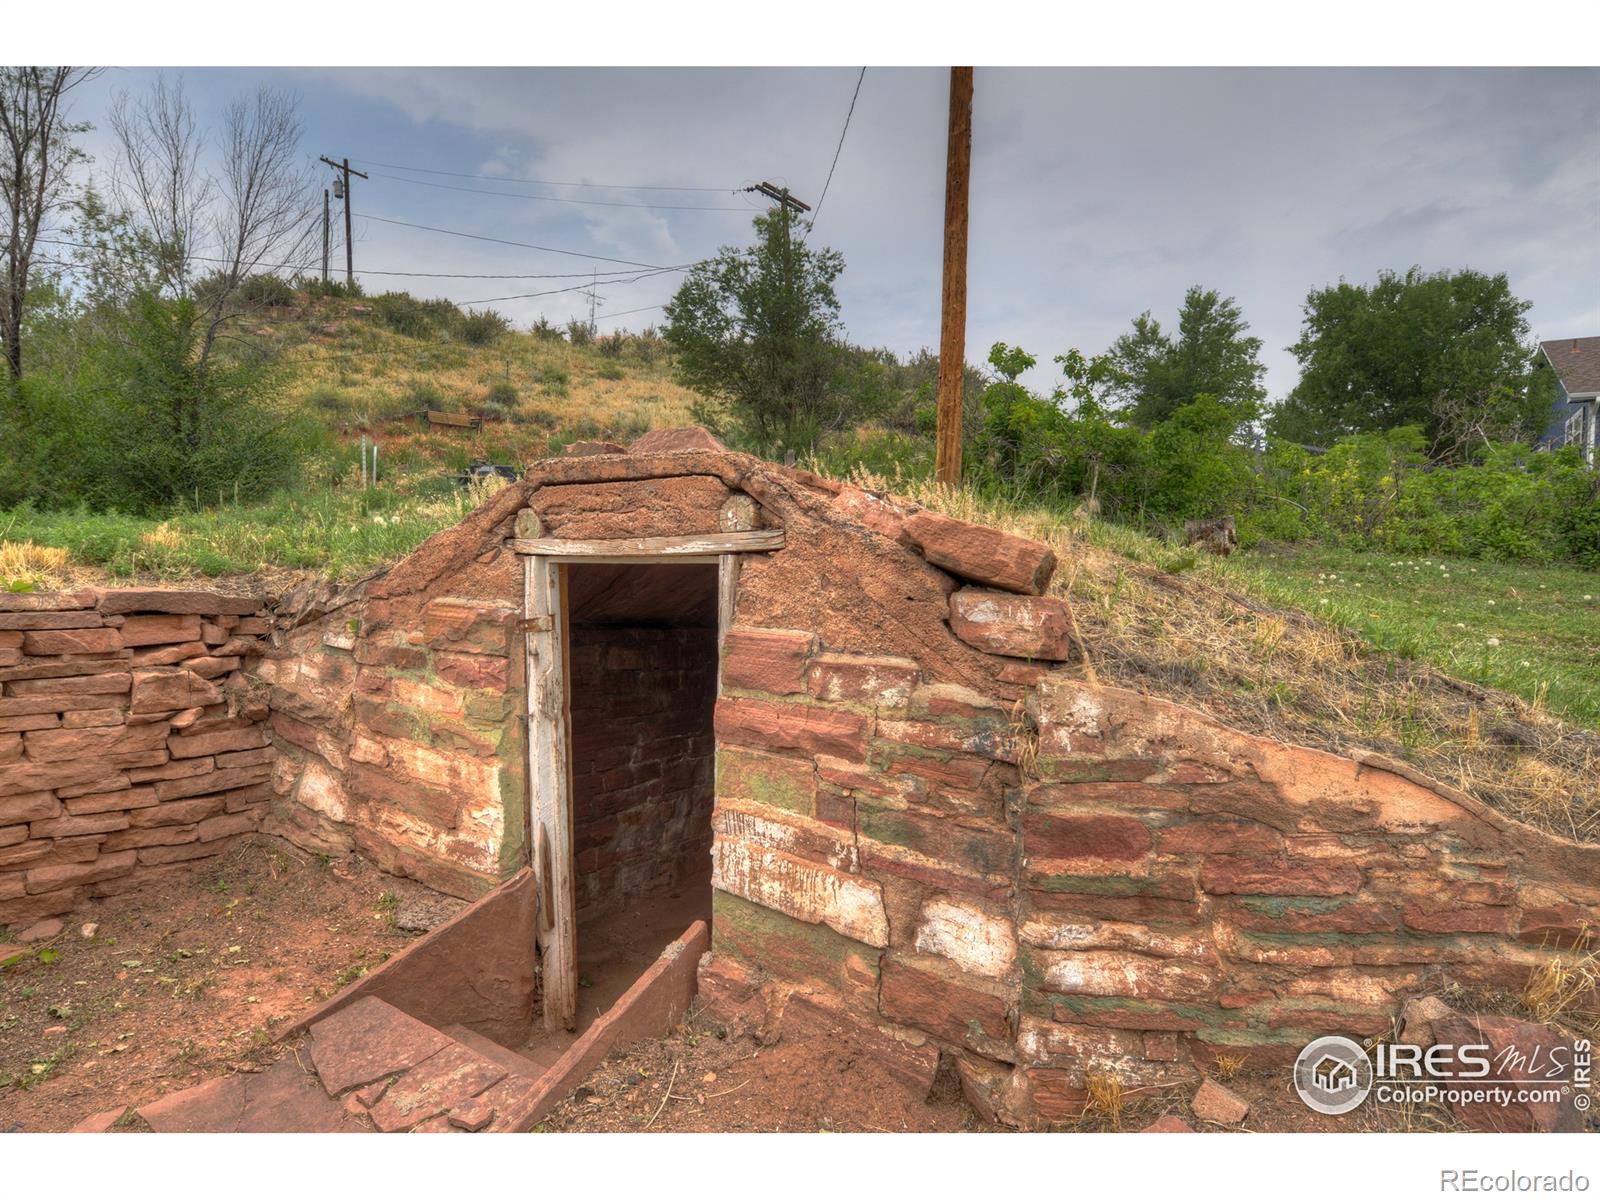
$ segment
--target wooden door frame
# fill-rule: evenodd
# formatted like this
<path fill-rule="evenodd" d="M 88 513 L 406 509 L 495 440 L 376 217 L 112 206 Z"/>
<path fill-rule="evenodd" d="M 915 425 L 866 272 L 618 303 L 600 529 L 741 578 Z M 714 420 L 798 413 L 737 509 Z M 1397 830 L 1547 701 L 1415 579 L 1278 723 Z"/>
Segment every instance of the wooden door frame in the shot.
<path fill-rule="evenodd" d="M 542 969 L 544 1026 L 548 1030 L 571 1029 L 576 1025 L 578 979 L 571 787 L 570 686 L 566 567 L 570 564 L 705 564 L 718 568 L 718 676 L 719 692 L 723 642 L 733 621 L 741 554 L 782 549 L 783 530 L 757 530 L 685 537 L 583 541 L 554 538 L 508 539 L 508 546 L 523 556 L 524 582 L 523 620 L 525 667 L 526 824 L 530 861 L 536 877 L 538 899 L 537 950 Z"/>

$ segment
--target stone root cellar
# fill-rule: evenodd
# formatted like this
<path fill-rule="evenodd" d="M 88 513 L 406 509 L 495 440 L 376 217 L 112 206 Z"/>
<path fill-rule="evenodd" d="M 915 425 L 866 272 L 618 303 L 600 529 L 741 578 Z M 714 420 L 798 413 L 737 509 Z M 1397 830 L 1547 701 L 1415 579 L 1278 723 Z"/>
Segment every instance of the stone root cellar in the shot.
<path fill-rule="evenodd" d="M 1518 990 L 1534 966 L 1588 941 L 1600 918 L 1600 848 L 1535 831 L 1440 783 L 1370 753 L 1342 757 L 1249 735 L 1171 702 L 1083 680 L 1068 599 L 1050 590 L 1056 563 L 1047 546 L 726 450 L 702 431 L 680 429 L 548 460 L 384 574 L 347 589 L 303 588 L 266 613 L 257 602 L 151 590 L 0 598 L 0 921 L 16 924 L 116 893 L 257 830 L 326 854 L 355 853 L 449 893 L 475 898 L 527 867 L 534 877 L 529 1017 L 568 1025 L 575 966 L 618 920 L 659 909 L 711 919 L 698 987 L 769 1036 L 808 1016 L 846 1023 L 908 1079 L 929 1087 L 942 1060 L 984 1115 L 1027 1128 L 1075 1118 L 1093 1074 L 1116 1076 L 1128 1092 L 1192 1081 L 1219 1054 L 1277 1063 L 1325 1033 L 1365 1038 L 1388 1030 L 1402 1003 L 1446 980 Z"/>

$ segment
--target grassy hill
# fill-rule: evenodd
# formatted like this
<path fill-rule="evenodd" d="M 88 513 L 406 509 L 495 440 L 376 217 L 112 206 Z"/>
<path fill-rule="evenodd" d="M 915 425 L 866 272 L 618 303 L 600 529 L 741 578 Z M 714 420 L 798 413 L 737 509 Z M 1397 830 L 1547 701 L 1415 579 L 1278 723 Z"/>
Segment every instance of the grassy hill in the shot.
<path fill-rule="evenodd" d="M 577 439 L 630 439 L 649 429 L 690 423 L 694 395 L 672 381 L 666 346 L 653 332 L 609 336 L 578 346 L 557 335 L 507 330 L 478 344 L 466 338 L 455 309 L 426 302 L 388 303 L 382 298 L 353 302 L 327 297 L 267 310 L 249 323 L 247 334 L 276 363 L 284 403 L 309 410 L 328 431 L 328 447 L 308 467 L 305 486 L 261 503 L 239 505 L 226 502 L 157 519 L 103 513 L 0 511 L 0 584 L 19 580 L 42 588 L 103 579 L 172 579 L 247 575 L 277 586 L 306 571 L 350 579 L 403 556 L 430 534 L 461 519 L 483 496 L 458 484 L 459 475 L 470 463 L 491 462 L 519 468 Z M 379 486 L 362 489 L 358 445 L 364 435 L 379 444 Z M 485 417 L 480 429 L 434 427 L 422 415 L 429 410 L 470 412 Z"/>
<path fill-rule="evenodd" d="M 493 423 L 485 447 L 543 447 L 546 443 L 601 436 L 629 439 L 649 429 L 687 423 L 694 395 L 672 381 L 666 343 L 655 332 L 606 334 L 577 346 L 550 328 L 544 334 L 473 326 L 436 304 L 380 297 L 370 301 L 317 300 L 294 310 L 276 310 L 285 319 L 263 323 L 256 334 L 279 354 L 290 372 L 286 395 L 309 406 L 335 428 L 372 426 L 431 408 L 484 413 Z"/>

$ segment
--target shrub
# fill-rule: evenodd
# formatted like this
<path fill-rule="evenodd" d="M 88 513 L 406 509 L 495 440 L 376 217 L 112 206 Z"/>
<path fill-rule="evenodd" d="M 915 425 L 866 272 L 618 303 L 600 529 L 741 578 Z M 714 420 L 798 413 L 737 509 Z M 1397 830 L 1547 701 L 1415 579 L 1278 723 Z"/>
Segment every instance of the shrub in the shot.
<path fill-rule="evenodd" d="M 307 406 L 322 413 L 337 414 L 345 411 L 347 406 L 343 392 L 337 387 L 330 384 L 319 384 L 314 387 L 306 398 Z"/>
<path fill-rule="evenodd" d="M 402 411 L 413 412 L 421 412 L 429 410 L 446 411 L 453 407 L 437 386 L 427 380 L 411 379 L 406 385 L 401 394 Z"/>
<path fill-rule="evenodd" d="M 1407 554 L 1432 553 L 1503 560 L 1570 561 L 1589 566 L 1600 564 L 1600 476 L 1586 467 L 1575 446 L 1545 454 L 1511 442 L 1480 447 L 1472 461 L 1453 467 L 1431 465 L 1425 460 L 1423 432 L 1415 426 L 1342 438 L 1320 456 L 1291 445 L 1273 442 L 1265 455 L 1255 501 L 1241 528 L 1241 540 L 1314 538 L 1355 549 L 1378 549 Z"/>
<path fill-rule="evenodd" d="M 279 307 L 289 307 L 296 303 L 296 293 L 290 282 L 270 273 L 258 273 L 250 276 L 243 280 L 236 294 L 237 301 L 242 306 L 262 308 Z"/>
<path fill-rule="evenodd" d="M 599 423 L 591 418 L 583 418 L 566 427 L 552 439 L 552 448 L 578 441 L 595 440 L 602 436 L 603 431 Z"/>
<path fill-rule="evenodd" d="M 480 346 L 490 344 L 499 338 L 510 329 L 510 321 L 493 309 L 467 312 L 460 318 L 457 331 L 460 339 L 470 345 Z"/>
<path fill-rule="evenodd" d="M 537 339 L 541 341 L 558 341 L 562 339 L 561 330 L 546 317 L 542 315 L 530 325 L 530 333 Z"/>
<path fill-rule="evenodd" d="M 295 482 L 304 459 L 319 437 L 315 426 L 279 402 L 275 379 L 253 359 L 202 361 L 197 350 L 203 327 L 193 300 L 168 301 L 146 294 L 132 300 L 118 337 L 93 346 L 90 365 L 74 380 L 27 381 L 8 398 L 0 420 L 12 462 L 0 478 L 0 496 L 13 501 L 29 498 L 45 509 L 77 505 L 135 513 L 158 513 L 174 507 L 256 499 Z"/>
<path fill-rule="evenodd" d="M 621 418 L 618 423 L 610 432 L 612 439 L 626 444 L 649 432 L 650 422 L 648 418 L 642 414 L 634 413 Z"/>
<path fill-rule="evenodd" d="M 621 357 L 628 344 L 628 336 L 623 332 L 617 331 L 598 337 L 595 341 L 595 346 L 601 356 L 612 359 L 617 359 Z"/>
<path fill-rule="evenodd" d="M 460 310 L 450 301 L 443 299 L 420 300 L 404 292 L 387 292 L 373 298 L 371 304 L 373 314 L 378 321 L 397 333 L 417 339 L 439 338 L 447 336 L 459 328 L 463 320 Z"/>
<path fill-rule="evenodd" d="M 625 371 L 621 365 L 613 362 L 604 362 L 598 367 L 596 373 L 599 378 L 610 381 L 622 380 L 625 376 Z"/>
<path fill-rule="evenodd" d="M 310 297 L 345 298 L 363 298 L 364 290 L 358 281 L 347 284 L 343 281 L 331 278 L 325 282 L 316 276 L 297 276 L 292 285 Z"/>
<path fill-rule="evenodd" d="M 541 386 L 551 394 L 559 396 L 566 396 L 570 383 L 570 374 L 564 367 L 553 363 L 543 364 L 538 373 L 538 379 Z"/>
<path fill-rule="evenodd" d="M 1145 442 L 1148 487 L 1147 502 L 1150 508 L 1171 521 L 1229 515 L 1251 495 L 1253 480 L 1249 451 L 1233 440 L 1239 428 L 1238 409 L 1206 395 L 1173 410 L 1169 418 L 1154 425 Z"/>
<path fill-rule="evenodd" d="M 485 404 L 495 404 L 505 407 L 513 407 L 518 403 L 519 395 L 517 388 L 507 380 L 497 380 L 488 387 L 485 397 Z"/>
<path fill-rule="evenodd" d="M 579 347 L 587 347 L 594 341 L 594 329 L 586 322 L 574 319 L 568 322 L 566 328 L 567 339 L 572 346 Z"/>
<path fill-rule="evenodd" d="M 631 344 L 633 350 L 640 362 L 646 365 L 653 365 L 665 352 L 666 344 L 659 330 L 654 326 L 649 326 L 633 336 Z"/>

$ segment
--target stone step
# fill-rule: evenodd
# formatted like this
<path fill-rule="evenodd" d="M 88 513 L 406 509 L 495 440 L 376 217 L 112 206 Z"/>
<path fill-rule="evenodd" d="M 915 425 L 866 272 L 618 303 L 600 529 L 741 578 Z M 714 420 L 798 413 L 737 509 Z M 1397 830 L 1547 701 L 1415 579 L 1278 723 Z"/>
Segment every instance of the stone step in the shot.
<path fill-rule="evenodd" d="M 361 998 L 316 1023 L 309 1029 L 311 1061 L 330 1097 L 345 1092 L 406 1071 L 444 1050 L 453 1043 L 447 1035 L 380 999 L 370 996 Z"/>
<path fill-rule="evenodd" d="M 312 1025 L 303 1047 L 262 1073 L 223 1076 L 141 1106 L 136 1112 L 157 1132 L 192 1132 L 437 1131 L 460 1132 L 485 1128 L 498 1116 L 519 1109 L 543 1072 L 540 1065 L 460 1025 L 443 1032 L 371 995 L 354 1002 Z M 301 1069 L 302 1058 L 309 1059 L 311 1069 Z"/>
<path fill-rule="evenodd" d="M 545 1072 L 546 1066 L 516 1051 L 506 1047 L 467 1027 L 458 1024 L 444 1027 L 443 1033 L 487 1058 L 507 1068 L 510 1073 L 537 1077 Z"/>
<path fill-rule="evenodd" d="M 311 1059 L 329 1096 L 343 1096 L 346 1111 L 362 1115 L 381 1131 L 456 1131 L 482 1129 L 532 1081 L 521 1073 L 531 1064 L 513 1052 L 461 1026 L 441 1031 L 377 998 L 365 997 L 313 1025 L 308 1032 Z"/>
<path fill-rule="evenodd" d="M 365 1129 L 336 1101 L 325 1094 L 315 1077 L 302 1070 L 291 1056 L 258 1074 L 229 1074 L 171 1094 L 137 1109 L 138 1115 L 156 1132 L 206 1133 L 295 1132 L 361 1132 Z"/>

